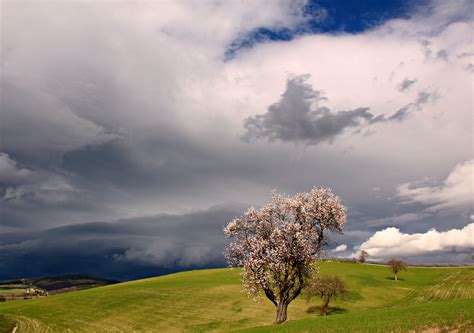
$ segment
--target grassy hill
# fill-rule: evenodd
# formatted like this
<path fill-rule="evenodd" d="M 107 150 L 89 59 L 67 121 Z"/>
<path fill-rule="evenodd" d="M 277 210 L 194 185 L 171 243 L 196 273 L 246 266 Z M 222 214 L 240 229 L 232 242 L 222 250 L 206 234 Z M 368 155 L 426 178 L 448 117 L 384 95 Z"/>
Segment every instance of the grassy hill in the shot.
<path fill-rule="evenodd" d="M 257 301 L 248 298 L 242 290 L 238 269 L 218 269 L 191 271 L 153 278 L 111 285 L 70 293 L 29 300 L 10 301 L 0 304 L 0 326 L 10 330 L 12 320 L 18 327 L 16 332 L 147 332 L 224 331 L 234 330 L 298 332 L 358 332 L 416 331 L 430 328 L 439 330 L 456 329 L 467 332 L 474 331 L 474 289 L 473 285 L 474 267 L 450 268 L 435 268 L 413 267 L 400 274 L 401 281 L 395 282 L 386 266 L 361 264 L 323 262 L 320 267 L 323 274 L 339 274 L 347 281 L 351 290 L 347 298 L 334 303 L 335 311 L 325 318 L 307 311 L 318 302 L 310 304 L 301 299 L 295 300 L 289 307 L 289 322 L 282 325 L 273 325 L 275 310 L 272 304 L 264 298 Z"/>

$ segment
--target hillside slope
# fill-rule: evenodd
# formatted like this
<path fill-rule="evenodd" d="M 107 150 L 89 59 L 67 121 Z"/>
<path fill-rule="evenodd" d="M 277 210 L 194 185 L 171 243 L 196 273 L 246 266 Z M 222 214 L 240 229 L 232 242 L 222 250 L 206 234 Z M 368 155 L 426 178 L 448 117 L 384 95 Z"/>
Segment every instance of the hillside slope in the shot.
<path fill-rule="evenodd" d="M 372 331 L 376 332 L 416 330 L 427 328 L 458 328 L 466 332 L 474 329 L 473 319 L 474 315 L 473 285 L 474 271 L 473 267 L 453 268 L 412 268 L 401 274 L 401 281 L 395 282 L 386 266 L 325 262 L 320 265 L 323 274 L 338 274 L 348 282 L 351 291 L 347 298 L 334 304 L 337 308 L 333 314 L 324 318 L 306 311 L 317 303 L 308 304 L 302 299 L 295 300 L 289 307 L 289 323 L 277 326 L 273 325 L 275 311 L 273 305 L 264 298 L 257 301 L 248 298 L 241 288 L 239 270 L 219 269 L 192 271 L 135 281 L 31 300 L 0 303 L 0 313 L 17 324 L 17 332 L 162 332 L 250 330 L 257 331 L 285 331 L 289 332 L 314 331 L 322 332 L 341 331 Z"/>

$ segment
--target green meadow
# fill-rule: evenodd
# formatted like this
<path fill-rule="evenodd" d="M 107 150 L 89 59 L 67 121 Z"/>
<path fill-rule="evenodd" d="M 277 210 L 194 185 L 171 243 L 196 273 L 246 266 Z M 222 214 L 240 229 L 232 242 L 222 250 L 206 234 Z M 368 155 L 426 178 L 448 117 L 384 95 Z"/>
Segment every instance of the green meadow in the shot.
<path fill-rule="evenodd" d="M 0 303 L 0 331 L 10 332 L 16 326 L 16 333 L 27 332 L 218 332 L 229 331 L 274 332 L 392 332 L 422 331 L 437 332 L 451 331 L 474 332 L 474 306 L 473 293 L 474 267 L 442 268 L 411 267 L 399 275 L 400 281 L 394 281 L 392 275 L 386 266 L 380 265 L 325 262 L 320 264 L 321 273 L 341 276 L 349 284 L 350 292 L 346 297 L 331 304 L 333 310 L 329 316 L 321 317 L 314 310 L 320 301 L 316 300 L 308 304 L 301 296 L 289 305 L 289 321 L 281 325 L 274 325 L 275 308 L 265 297 L 256 300 L 249 298 L 242 289 L 239 269 L 215 269 L 190 271 L 29 300 L 19 300 Z"/>

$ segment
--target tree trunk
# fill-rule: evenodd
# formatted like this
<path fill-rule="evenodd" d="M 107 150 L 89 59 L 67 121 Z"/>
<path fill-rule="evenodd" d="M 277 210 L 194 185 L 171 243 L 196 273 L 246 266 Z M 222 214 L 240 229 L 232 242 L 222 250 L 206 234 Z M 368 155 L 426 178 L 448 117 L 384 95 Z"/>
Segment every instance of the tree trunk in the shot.
<path fill-rule="evenodd" d="M 395 281 L 398 281 L 396 272 L 394 275 L 395 277 Z"/>
<path fill-rule="evenodd" d="M 282 302 L 278 303 L 277 310 L 276 319 L 276 323 L 279 324 L 285 322 L 287 319 L 287 311 L 288 303 L 281 301 Z"/>
<path fill-rule="evenodd" d="M 329 300 L 325 300 L 321 308 L 321 314 L 325 316 L 327 315 L 328 310 Z"/>

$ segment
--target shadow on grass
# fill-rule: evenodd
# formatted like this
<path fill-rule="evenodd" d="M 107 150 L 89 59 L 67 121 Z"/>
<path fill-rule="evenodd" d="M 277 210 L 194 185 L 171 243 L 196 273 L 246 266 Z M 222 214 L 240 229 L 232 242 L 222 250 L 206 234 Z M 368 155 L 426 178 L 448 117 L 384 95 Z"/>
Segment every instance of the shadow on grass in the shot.
<path fill-rule="evenodd" d="M 365 298 L 358 292 L 354 291 L 349 291 L 348 294 L 343 297 L 343 300 L 351 302 L 353 302 L 359 301 Z"/>
<path fill-rule="evenodd" d="M 395 281 L 395 279 L 392 275 L 392 277 L 387 277 L 384 279 L 388 280 Z M 400 281 L 405 281 L 405 279 L 398 277 L 397 282 Z"/>
<path fill-rule="evenodd" d="M 346 309 L 338 307 L 329 307 L 326 315 L 341 314 L 345 313 L 348 311 Z M 317 314 L 322 316 L 321 311 L 321 306 L 310 306 L 306 311 L 307 313 L 312 314 Z"/>

